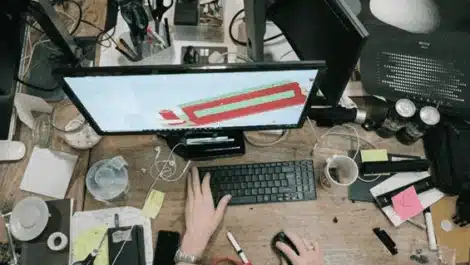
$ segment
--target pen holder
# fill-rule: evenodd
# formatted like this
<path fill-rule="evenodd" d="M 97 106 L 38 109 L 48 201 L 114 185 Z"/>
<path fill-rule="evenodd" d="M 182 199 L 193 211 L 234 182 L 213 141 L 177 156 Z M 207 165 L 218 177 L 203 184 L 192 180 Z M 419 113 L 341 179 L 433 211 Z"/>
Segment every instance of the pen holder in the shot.
<path fill-rule="evenodd" d="M 147 34 L 146 38 L 143 43 L 142 48 L 142 53 L 143 59 L 137 62 L 133 62 L 121 54 L 118 59 L 118 63 L 123 66 L 142 65 L 152 65 L 173 64 L 175 59 L 175 55 L 174 44 L 168 47 L 167 41 L 167 37 L 164 30 L 160 29 L 160 35 L 161 39 L 165 41 L 164 45 L 166 46 L 162 47 L 157 39 L 151 37 L 151 34 Z M 133 49 L 134 53 L 136 50 L 132 43 L 129 32 L 124 32 L 120 37 Z M 170 40 L 172 44 L 173 41 L 170 33 Z"/>

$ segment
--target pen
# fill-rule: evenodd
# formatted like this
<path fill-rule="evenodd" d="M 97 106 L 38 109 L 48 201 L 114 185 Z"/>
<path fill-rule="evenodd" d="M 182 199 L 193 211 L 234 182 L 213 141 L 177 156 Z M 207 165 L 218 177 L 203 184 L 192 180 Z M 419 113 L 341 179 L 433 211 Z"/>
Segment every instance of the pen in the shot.
<path fill-rule="evenodd" d="M 129 61 L 136 62 L 137 60 L 122 49 L 120 47 L 116 46 L 115 49 L 119 51 L 124 57 L 126 57 Z"/>
<path fill-rule="evenodd" d="M 432 250 L 437 250 L 437 246 L 434 229 L 432 219 L 432 215 L 429 207 L 424 210 L 424 214 L 427 230 L 427 232 L 429 244 L 429 249 Z"/>
<path fill-rule="evenodd" d="M 426 226 L 411 219 L 408 219 L 407 222 L 410 222 L 408 223 L 412 224 L 417 227 L 423 230 L 426 230 Z"/>
<path fill-rule="evenodd" d="M 251 264 L 247 257 L 236 240 L 231 232 L 227 232 L 227 235 L 230 242 L 236 251 L 238 255 L 244 264 Z"/>
<path fill-rule="evenodd" d="M 169 27 L 169 23 L 167 18 L 164 19 L 165 25 L 165 32 L 167 39 L 167 46 L 170 47 L 171 45 L 171 39 Z"/>
<path fill-rule="evenodd" d="M 137 57 L 137 55 L 133 50 L 127 43 L 124 39 L 120 38 L 119 37 L 119 42 L 128 52 L 129 53 L 135 58 Z"/>

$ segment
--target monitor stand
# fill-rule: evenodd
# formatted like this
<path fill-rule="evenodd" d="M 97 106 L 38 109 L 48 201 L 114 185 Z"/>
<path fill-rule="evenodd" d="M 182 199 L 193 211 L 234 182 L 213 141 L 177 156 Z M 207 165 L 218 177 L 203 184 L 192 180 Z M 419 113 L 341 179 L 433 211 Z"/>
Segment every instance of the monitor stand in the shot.
<path fill-rule="evenodd" d="M 166 141 L 170 149 L 175 148 L 174 153 L 185 159 L 198 161 L 214 159 L 223 157 L 240 156 L 245 155 L 245 144 L 242 130 L 222 130 L 220 131 L 209 131 L 211 132 L 198 131 L 175 133 L 161 135 Z"/>

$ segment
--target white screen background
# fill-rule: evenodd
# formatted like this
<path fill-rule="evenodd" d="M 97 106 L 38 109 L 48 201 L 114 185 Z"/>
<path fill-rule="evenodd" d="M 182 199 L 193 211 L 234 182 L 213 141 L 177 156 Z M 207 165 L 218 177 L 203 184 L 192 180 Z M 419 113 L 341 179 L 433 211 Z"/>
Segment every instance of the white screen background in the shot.
<path fill-rule="evenodd" d="M 204 125 L 200 126 L 176 125 L 171 126 L 163 122 L 159 111 L 163 109 L 177 109 L 180 104 L 221 96 L 239 91 L 278 83 L 286 81 L 299 83 L 303 91 L 309 95 L 318 70 L 289 70 L 285 71 L 234 72 L 222 73 L 202 73 L 157 75 L 111 76 L 66 77 L 65 80 L 73 92 L 103 132 L 135 132 L 147 130 L 166 130 L 186 128 L 208 128 L 241 127 L 276 125 L 294 125 L 298 123 L 305 105 L 297 105 Z"/>

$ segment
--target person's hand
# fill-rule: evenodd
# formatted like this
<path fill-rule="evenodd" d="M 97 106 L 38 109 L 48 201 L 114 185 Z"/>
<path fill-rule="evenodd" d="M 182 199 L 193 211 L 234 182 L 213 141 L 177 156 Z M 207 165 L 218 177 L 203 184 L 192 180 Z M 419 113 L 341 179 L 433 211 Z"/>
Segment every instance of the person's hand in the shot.
<path fill-rule="evenodd" d="M 307 240 L 292 232 L 285 232 L 285 233 L 293 243 L 297 249 L 299 253 L 299 255 L 296 254 L 294 250 L 284 243 L 280 242 L 276 242 L 276 247 L 282 251 L 286 255 L 293 265 L 324 265 L 324 259 L 323 254 L 317 242 L 313 243 Z"/>
<path fill-rule="evenodd" d="M 220 223 L 224 215 L 227 205 L 231 198 L 230 194 L 225 196 L 220 201 L 217 208 L 215 210 L 212 193 L 210 187 L 210 175 L 206 173 L 201 186 L 198 170 L 195 166 L 188 177 L 187 188 L 187 195 L 185 212 L 186 230 L 182 240 L 181 249 L 184 253 L 201 257 L 211 237 Z"/>

